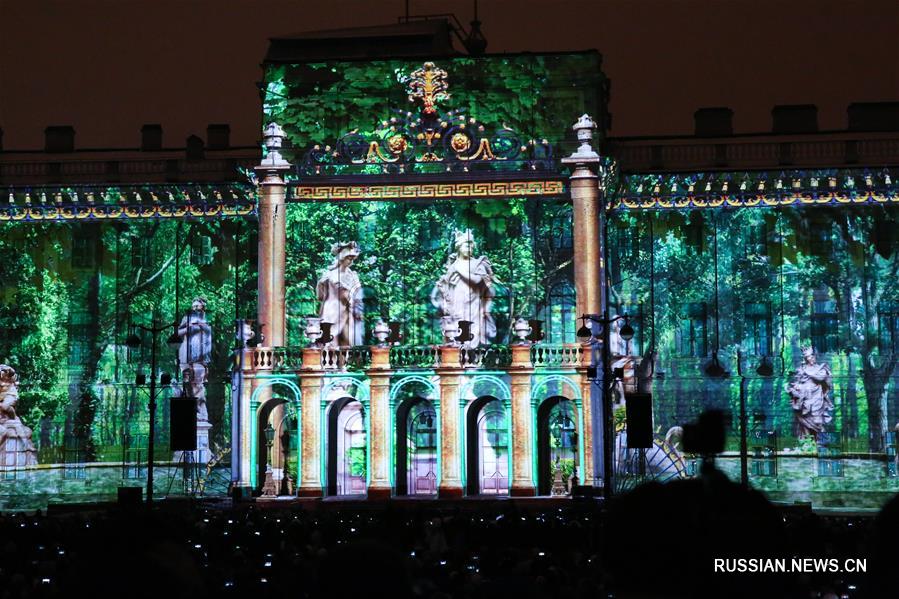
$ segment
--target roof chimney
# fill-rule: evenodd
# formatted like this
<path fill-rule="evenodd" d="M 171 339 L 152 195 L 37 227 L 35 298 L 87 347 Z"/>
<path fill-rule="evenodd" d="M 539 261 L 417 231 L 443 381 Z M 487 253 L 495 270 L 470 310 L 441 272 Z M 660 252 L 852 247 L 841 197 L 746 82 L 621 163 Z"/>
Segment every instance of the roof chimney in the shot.
<path fill-rule="evenodd" d="M 163 132 L 160 124 L 144 124 L 141 129 L 141 144 L 140 149 L 143 151 L 158 151 L 162 149 L 162 136 Z"/>
<path fill-rule="evenodd" d="M 227 124 L 209 124 L 207 128 L 207 146 L 209 149 L 216 150 L 228 149 L 229 147 L 230 126 Z"/>
<path fill-rule="evenodd" d="M 733 111 L 727 107 L 708 107 L 695 110 L 694 117 L 695 128 L 694 135 L 698 137 L 723 137 L 733 135 L 732 119 L 733 115 Z"/>
<path fill-rule="evenodd" d="M 803 105 L 781 105 L 775 106 L 772 110 L 772 133 L 779 134 L 792 134 L 815 133 L 818 131 L 817 113 L 817 107 L 812 104 L 807 104 Z"/>
<path fill-rule="evenodd" d="M 45 128 L 45 152 L 52 153 L 65 153 L 74 151 L 74 143 L 75 131 L 72 126 L 49 126 Z"/>

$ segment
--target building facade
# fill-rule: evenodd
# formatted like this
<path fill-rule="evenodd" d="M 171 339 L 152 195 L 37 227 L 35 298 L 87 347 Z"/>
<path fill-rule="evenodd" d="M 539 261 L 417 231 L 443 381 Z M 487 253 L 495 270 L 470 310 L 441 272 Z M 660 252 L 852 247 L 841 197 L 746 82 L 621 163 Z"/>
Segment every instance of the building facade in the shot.
<path fill-rule="evenodd" d="M 146 131 L 147 153 L 85 160 L 55 144 L 42 159 L 4 151 L 0 167 L 9 200 L 0 212 L 4 235 L 3 358 L 19 376 L 5 396 L 2 499 L 7 507 L 107 497 L 120 486 L 144 486 L 150 444 L 149 393 L 159 402 L 153 448 L 157 492 L 348 498 L 514 496 L 622 491 L 642 480 L 687 477 L 697 473 L 701 452 L 684 444 L 683 429 L 712 407 L 731 415 L 718 465 L 730 476 L 764 490 L 774 499 L 838 506 L 876 506 L 897 489 L 895 350 L 896 166 L 899 135 L 869 129 L 890 114 L 890 105 L 853 107 L 848 132 L 817 133 L 809 125 L 809 107 L 779 107 L 771 135 L 732 136 L 727 109 L 698 111 L 696 136 L 674 139 L 608 139 L 607 88 L 598 53 L 508 56 L 335 60 L 274 52 L 264 66 L 264 153 L 222 147 L 221 135 L 202 153 L 161 150 Z M 171 397 L 198 400 L 198 451 L 171 450 Z M 627 442 L 627 405 L 652 397 L 650 447 L 636 450 Z"/>

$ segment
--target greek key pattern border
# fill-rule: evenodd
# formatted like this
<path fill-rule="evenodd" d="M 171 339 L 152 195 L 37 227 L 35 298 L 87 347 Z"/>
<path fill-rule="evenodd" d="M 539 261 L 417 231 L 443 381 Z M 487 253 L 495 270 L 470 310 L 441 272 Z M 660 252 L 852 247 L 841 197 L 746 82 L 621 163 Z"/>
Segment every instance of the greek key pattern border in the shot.
<path fill-rule="evenodd" d="M 563 194 L 565 190 L 564 182 L 559 180 L 539 180 L 537 181 L 507 181 L 410 184 L 378 185 L 293 185 L 289 196 L 292 201 L 395 200 L 418 199 L 459 199 L 493 197 L 526 196 L 555 196 Z"/>

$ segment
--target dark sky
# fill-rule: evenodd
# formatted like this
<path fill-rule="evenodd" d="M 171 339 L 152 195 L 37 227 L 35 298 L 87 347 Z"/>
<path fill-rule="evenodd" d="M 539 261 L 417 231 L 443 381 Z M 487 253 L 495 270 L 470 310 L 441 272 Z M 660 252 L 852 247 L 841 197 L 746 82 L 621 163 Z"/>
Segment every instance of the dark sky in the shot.
<path fill-rule="evenodd" d="M 612 79 L 613 136 L 691 133 L 693 112 L 697 107 L 726 105 L 734 109 L 737 133 L 770 130 L 770 109 L 774 104 L 817 103 L 821 130 L 846 128 L 845 106 L 852 101 L 899 100 L 899 0 L 480 0 L 481 19 L 491 52 L 597 49 L 604 54 L 606 72 Z M 162 123 L 167 146 L 181 146 L 188 134 L 204 135 L 209 122 L 230 122 L 235 146 L 257 143 L 259 97 L 255 86 L 269 37 L 311 30 L 390 23 L 403 12 L 404 0 L 0 0 L 0 120 L 6 149 L 42 148 L 45 125 L 71 124 L 76 127 L 78 147 L 135 147 L 143 123 Z M 412 13 L 454 12 L 465 23 L 471 18 L 471 1 L 411 0 Z"/>

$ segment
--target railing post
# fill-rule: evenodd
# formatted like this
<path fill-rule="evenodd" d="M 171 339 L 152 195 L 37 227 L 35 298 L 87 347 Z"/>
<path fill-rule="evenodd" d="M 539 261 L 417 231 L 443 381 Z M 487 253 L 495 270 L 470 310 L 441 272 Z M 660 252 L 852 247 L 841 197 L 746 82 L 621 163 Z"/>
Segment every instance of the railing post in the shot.
<path fill-rule="evenodd" d="M 301 392 L 301 442 L 300 453 L 301 457 L 300 478 L 296 494 L 301 497 L 320 498 L 323 494 L 323 482 L 321 478 L 321 463 L 320 440 L 323 433 L 321 429 L 320 412 L 322 381 L 321 348 L 310 347 L 303 349 L 303 365 L 299 372 Z"/>
<path fill-rule="evenodd" d="M 509 370 L 511 387 L 513 447 L 511 496 L 536 496 L 533 472 L 533 459 L 534 437 L 531 415 L 531 381 L 534 370 L 530 360 L 530 345 L 521 344 L 511 346 L 512 361 Z"/>
<path fill-rule="evenodd" d="M 391 496 L 390 475 L 390 467 L 391 439 L 389 406 L 390 378 L 392 372 L 389 368 L 389 347 L 373 346 L 371 350 L 372 356 L 372 365 L 368 372 L 370 384 L 370 435 L 372 468 L 368 493 L 368 499 L 387 499 Z"/>
<path fill-rule="evenodd" d="M 461 372 L 460 347 L 444 346 L 440 348 L 440 366 L 436 369 L 440 380 L 440 430 L 441 478 L 439 482 L 438 495 L 442 499 L 463 497 L 461 473 L 461 449 L 459 445 L 459 434 L 460 416 L 459 393 Z"/>

